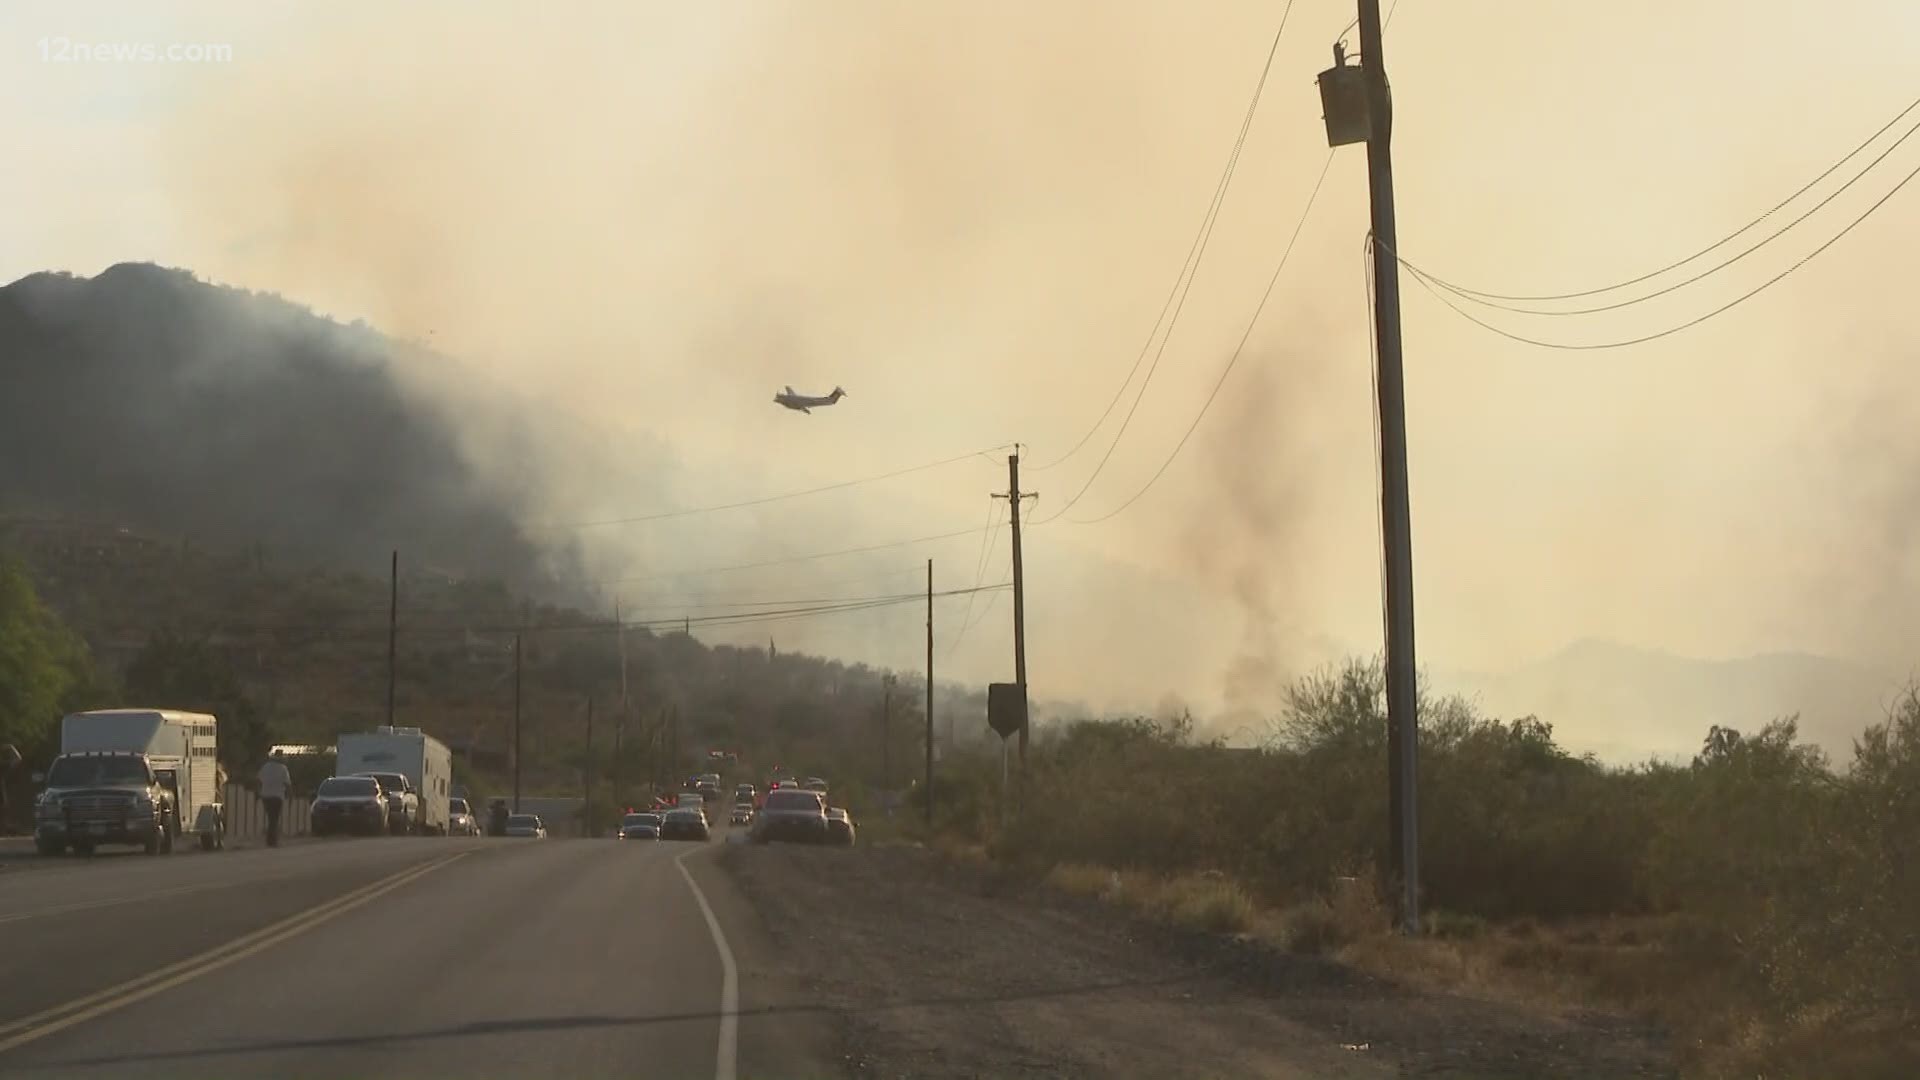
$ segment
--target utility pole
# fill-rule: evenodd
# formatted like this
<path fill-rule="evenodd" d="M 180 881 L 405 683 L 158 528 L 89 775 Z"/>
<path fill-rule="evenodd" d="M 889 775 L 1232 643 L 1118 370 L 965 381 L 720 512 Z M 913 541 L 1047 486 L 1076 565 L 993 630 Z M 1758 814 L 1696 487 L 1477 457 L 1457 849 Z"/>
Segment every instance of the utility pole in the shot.
<path fill-rule="evenodd" d="M 1404 932 L 1419 933 L 1419 879 L 1417 789 L 1418 729 L 1409 484 L 1396 225 L 1391 157 L 1392 101 L 1384 63 L 1383 26 L 1378 0 L 1357 0 L 1361 63 L 1357 70 L 1347 66 L 1343 47 L 1335 45 L 1335 67 L 1319 77 L 1330 146 L 1360 141 L 1367 143 L 1371 225 L 1370 250 L 1377 361 L 1377 404 L 1380 433 L 1383 553 L 1386 616 L 1385 635 L 1391 872 L 1400 890 L 1400 913 Z"/>
<path fill-rule="evenodd" d="M 624 812 L 625 806 L 622 779 L 621 755 L 624 729 L 628 719 L 630 707 L 627 654 L 624 635 L 624 622 L 617 597 L 615 607 L 620 683 L 620 709 L 615 721 L 613 753 L 612 788 L 613 800 L 619 811 Z"/>
<path fill-rule="evenodd" d="M 516 632 L 514 642 L 514 704 L 513 727 L 513 808 L 515 813 L 520 812 L 522 767 L 521 715 L 522 711 L 522 634 Z"/>
<path fill-rule="evenodd" d="M 925 806 L 925 820 L 928 827 L 932 828 L 934 816 L 933 792 L 934 776 L 934 642 L 933 619 L 933 561 L 930 557 L 927 562 L 927 632 L 926 637 L 927 673 L 925 729 L 925 772 L 923 798 Z"/>
<path fill-rule="evenodd" d="M 1024 714 L 1027 701 L 1027 683 L 1024 632 L 1024 589 L 1023 556 L 1020 526 L 1020 508 L 1022 499 L 1037 496 L 1035 492 L 1021 492 L 1019 485 L 1019 456 L 1017 451 L 1009 456 L 1009 491 L 1003 497 L 1008 498 L 1010 509 L 1011 559 L 1014 614 L 1015 683 L 1020 687 L 1022 707 L 1022 724 L 1018 733 L 1018 755 L 1019 773 L 1016 802 L 1023 798 L 1027 750 L 1029 739 L 1029 723 Z M 1003 754 L 1003 788 L 1005 770 Z"/>
<path fill-rule="evenodd" d="M 594 699 L 590 695 L 587 700 L 586 719 L 586 746 L 584 770 L 583 814 L 585 826 L 585 835 L 589 837 L 595 836 L 592 796 L 593 773 L 597 764 L 593 756 L 593 729 Z"/>
<path fill-rule="evenodd" d="M 395 718 L 395 699 L 397 660 L 397 580 L 398 554 L 397 549 L 392 552 L 390 575 L 390 603 L 387 698 L 386 707 L 386 724 L 391 729 Z"/>
<path fill-rule="evenodd" d="M 883 679 L 883 707 L 881 715 L 881 742 L 883 754 L 883 763 L 880 788 L 884 792 L 891 780 L 890 714 L 891 708 L 891 692 L 895 683 L 894 675 L 888 674 Z"/>

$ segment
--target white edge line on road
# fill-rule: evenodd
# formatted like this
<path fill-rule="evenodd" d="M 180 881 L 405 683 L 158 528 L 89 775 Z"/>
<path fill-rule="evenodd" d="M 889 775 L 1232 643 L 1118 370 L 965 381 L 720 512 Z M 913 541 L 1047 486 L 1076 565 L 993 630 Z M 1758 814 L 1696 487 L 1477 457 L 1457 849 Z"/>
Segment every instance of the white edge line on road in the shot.
<path fill-rule="evenodd" d="M 77 1024 L 120 1009 L 227 966 L 306 931 L 469 854 L 462 852 L 416 865 L 339 898 L 335 898 L 243 938 L 215 948 L 149 975 L 9 1024 L 0 1030 L 19 1032 L 0 1041 L 1 1054 Z M 40 1018 L 68 1014 L 39 1024 Z"/>
<path fill-rule="evenodd" d="M 703 915 L 722 964 L 721 1010 L 715 1073 L 716 1080 L 737 1080 L 738 979 L 736 963 L 714 911 L 683 861 L 697 851 L 689 851 L 675 857 L 674 862 L 690 889 Z"/>

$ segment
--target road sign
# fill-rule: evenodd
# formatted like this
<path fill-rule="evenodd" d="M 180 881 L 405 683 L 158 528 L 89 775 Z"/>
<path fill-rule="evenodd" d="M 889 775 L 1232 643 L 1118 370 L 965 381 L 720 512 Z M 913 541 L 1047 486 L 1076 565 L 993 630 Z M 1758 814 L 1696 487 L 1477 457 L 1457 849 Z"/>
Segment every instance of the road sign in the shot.
<path fill-rule="evenodd" d="M 1015 683 L 995 683 L 989 685 L 988 716 L 990 727 L 1004 739 L 1018 733 L 1025 724 L 1027 716 L 1027 701 L 1023 686 Z"/>

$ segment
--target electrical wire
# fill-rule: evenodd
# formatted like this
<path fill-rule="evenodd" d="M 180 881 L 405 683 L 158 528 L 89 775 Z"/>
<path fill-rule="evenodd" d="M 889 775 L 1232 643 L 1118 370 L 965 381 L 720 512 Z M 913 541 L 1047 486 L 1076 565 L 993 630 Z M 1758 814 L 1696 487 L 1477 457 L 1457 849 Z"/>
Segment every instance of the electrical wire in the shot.
<path fill-rule="evenodd" d="M 831 603 L 796 604 L 764 610 L 707 615 L 615 620 L 599 619 L 560 623 L 512 623 L 446 626 L 404 626 L 402 636 L 446 635 L 475 635 L 633 629 L 673 628 L 688 625 L 728 625 L 867 610 L 925 602 L 925 591 L 870 597 L 845 598 Z M 344 636 L 357 635 L 385 637 L 389 631 L 385 625 L 349 626 L 310 624 L 237 625 L 226 624 L 208 629 L 228 633 L 308 632 Z M 954 589 L 933 593 L 936 600 L 1010 589 L 1010 581 L 967 589 Z"/>
<path fill-rule="evenodd" d="M 1333 160 L 1333 153 L 1330 149 L 1286 246 L 1246 328 L 1204 403 L 1172 451 L 1146 483 L 1115 508 L 1100 516 L 1086 519 L 1068 519 L 1071 524 L 1090 524 L 1104 522 L 1125 510 L 1152 488 L 1179 455 L 1207 413 L 1238 361 L 1274 290 L 1317 199 Z"/>
<path fill-rule="evenodd" d="M 1144 343 L 1127 375 L 1094 423 L 1066 453 L 1045 464 L 1031 467 L 1036 472 L 1051 469 L 1072 458 L 1104 424 L 1125 393 L 1157 338 L 1161 338 L 1160 350 L 1141 387 L 1142 396 L 1164 349 L 1202 259 L 1242 151 L 1273 63 L 1294 0 L 1288 0 L 1239 130 L 1217 183 L 1216 188 L 1180 270 Z M 1166 326 L 1166 335 L 1160 335 L 1163 322 Z M 1172 322 L 1167 319 L 1170 307 L 1173 313 Z M 1121 435 L 1127 424 L 1123 421 Z"/>
<path fill-rule="evenodd" d="M 1375 459 L 1373 474 L 1376 490 L 1375 502 L 1379 560 L 1380 608 L 1383 650 L 1391 637 L 1391 617 L 1388 601 L 1388 567 L 1386 550 L 1385 521 L 1384 439 L 1380 410 L 1378 345 L 1375 331 L 1375 314 L 1376 304 L 1374 285 L 1375 262 L 1374 235 L 1370 229 L 1363 243 L 1362 262 L 1367 311 L 1368 349 Z"/>
<path fill-rule="evenodd" d="M 984 580 L 992 538 L 998 533 L 999 505 L 997 500 L 989 499 L 989 519 L 982 531 L 982 542 L 976 560 L 975 585 L 980 585 Z M 974 596 L 970 593 L 967 606 L 960 619 L 960 629 L 949 646 L 945 655 L 950 657 L 966 632 L 974 605 Z"/>
<path fill-rule="evenodd" d="M 1734 255 L 1692 276 L 1645 294 L 1612 303 L 1572 309 L 1548 310 L 1513 305 L 1474 290 L 1467 289 L 1431 273 L 1396 255 L 1397 260 L 1412 273 L 1471 303 L 1525 315 L 1557 317 L 1591 314 L 1623 309 L 1669 294 L 1721 271 L 1778 239 L 1844 194 L 1915 134 L 1920 132 L 1920 122 L 1910 127 L 1870 162 L 1827 196 L 1777 230 Z M 1784 202 L 1731 236 L 1683 261 L 1690 261 L 1748 230 L 1784 206 Z M 1815 181 L 1830 175 L 1840 162 Z M 1643 281 L 1665 270 L 1633 280 Z M 1808 189 L 1802 187 L 1788 202 Z M 1906 111 L 1920 106 L 1919 98 Z M 1669 270 L 1682 264 L 1675 263 L 1664 269 Z M 1857 149 L 1840 163 L 1857 154 Z"/>
<path fill-rule="evenodd" d="M 1540 347 L 1566 351 L 1587 351 L 1619 348 L 1642 344 L 1670 336 L 1699 325 L 1743 303 L 1776 284 L 1824 252 L 1852 231 L 1908 185 L 1920 172 L 1917 166 L 1887 192 L 1833 236 L 1777 274 L 1745 293 L 1701 315 L 1666 329 L 1632 338 L 1608 342 L 1586 343 L 1557 342 L 1533 338 L 1511 332 L 1490 323 L 1467 311 L 1417 273 L 1412 275 L 1419 284 L 1457 314 L 1478 326 L 1507 339 Z"/>
<path fill-rule="evenodd" d="M 1392 0 L 1382 21 L 1382 33 L 1389 26 L 1396 11 L 1399 0 Z M 1344 44 L 1347 34 L 1357 28 L 1359 21 L 1357 16 L 1348 23 L 1336 37 L 1336 42 Z"/>
<path fill-rule="evenodd" d="M 899 477 L 957 463 L 1004 448 L 1009 444 L 1000 445 L 885 473 L 822 485 L 806 489 L 733 502 L 612 519 L 593 520 L 545 526 L 549 528 L 578 529 L 642 523 L 751 507 L 838 490 Z"/>
<path fill-rule="evenodd" d="M 762 568 L 884 550 L 975 535 L 977 529 L 969 528 L 964 530 L 903 539 L 876 544 L 730 565 L 663 572 L 599 582 L 602 585 L 615 585 Z"/>

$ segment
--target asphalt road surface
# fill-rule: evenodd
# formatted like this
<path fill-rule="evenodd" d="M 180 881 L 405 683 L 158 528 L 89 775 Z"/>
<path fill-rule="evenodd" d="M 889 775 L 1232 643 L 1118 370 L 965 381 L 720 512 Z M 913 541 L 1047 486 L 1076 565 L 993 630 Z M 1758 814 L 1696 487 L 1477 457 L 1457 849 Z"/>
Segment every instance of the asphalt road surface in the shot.
<path fill-rule="evenodd" d="M 714 845 L 617 841 L 393 838 L 320 842 L 192 856 L 65 859 L 34 872 L 0 876 L 0 1075 L 11 1077 L 423 1077 L 802 1077 L 831 1075 L 831 1038 L 821 1011 L 792 988 L 771 980 L 738 981 L 740 967 L 771 948 L 758 921 L 713 863 Z"/>

